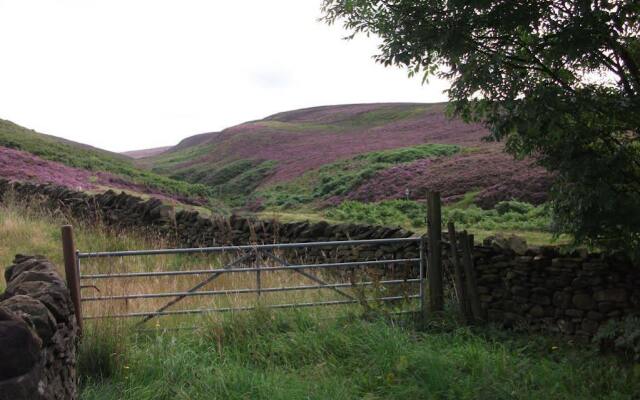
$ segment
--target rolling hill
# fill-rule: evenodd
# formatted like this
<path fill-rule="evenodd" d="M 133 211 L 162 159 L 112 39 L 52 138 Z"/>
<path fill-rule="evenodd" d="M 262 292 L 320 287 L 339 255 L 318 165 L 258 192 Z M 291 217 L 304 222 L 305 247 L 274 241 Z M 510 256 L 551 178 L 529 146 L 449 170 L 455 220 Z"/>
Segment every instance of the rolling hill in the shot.
<path fill-rule="evenodd" d="M 6 120 L 0 120 L 0 177 L 16 180 L 22 180 L 43 183 L 53 183 L 77 189 L 99 191 L 111 188 L 143 194 L 150 194 L 174 199 L 189 203 L 200 203 L 203 197 L 208 195 L 208 189 L 204 186 L 176 180 L 141 169 L 134 165 L 132 158 L 53 136 L 44 134 L 25 128 Z"/>
<path fill-rule="evenodd" d="M 215 132 L 187 137 L 175 146 L 117 154 L 33 131 L 0 119 L 0 177 L 44 183 L 49 182 L 87 191 L 123 190 L 144 196 L 154 196 L 189 205 L 205 205 L 214 212 L 225 213 L 231 211 L 290 221 L 306 219 L 393 225 L 416 229 L 424 228 L 424 199 L 428 190 L 440 191 L 445 203 L 444 218 L 474 231 L 480 237 L 499 231 L 519 233 L 540 244 L 549 241 L 550 214 L 545 206 L 552 176 L 529 160 L 516 160 L 504 153 L 501 144 L 482 140 L 489 133 L 481 126 L 450 119 L 445 116 L 446 104 L 385 103 L 317 107 L 280 113 Z"/>
<path fill-rule="evenodd" d="M 446 104 L 383 103 L 317 107 L 280 113 L 261 120 L 244 123 L 221 131 L 189 137 L 174 147 L 139 162 L 154 172 L 178 179 L 210 186 L 215 195 L 234 207 L 246 207 L 252 209 L 318 209 L 337 205 L 347 200 L 369 203 L 398 199 L 422 200 L 428 190 L 438 190 L 449 204 L 467 198 L 484 209 L 492 209 L 499 201 L 516 200 L 538 205 L 545 202 L 551 181 L 549 174 L 530 160 L 518 161 L 503 153 L 501 144 L 482 140 L 489 133 L 483 126 L 448 119 L 445 113 Z"/>

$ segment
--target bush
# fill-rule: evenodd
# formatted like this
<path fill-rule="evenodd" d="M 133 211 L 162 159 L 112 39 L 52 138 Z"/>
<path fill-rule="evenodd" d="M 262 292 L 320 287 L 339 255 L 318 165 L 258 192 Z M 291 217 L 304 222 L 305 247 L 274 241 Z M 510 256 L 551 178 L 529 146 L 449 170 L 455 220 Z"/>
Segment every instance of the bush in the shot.
<path fill-rule="evenodd" d="M 532 210 L 534 206 L 528 203 L 517 201 L 503 201 L 496 204 L 495 208 L 497 212 L 501 215 L 511 212 L 518 214 L 525 214 Z"/>
<path fill-rule="evenodd" d="M 502 202 L 500 209 L 484 210 L 476 206 L 472 205 L 465 209 L 454 207 L 444 207 L 442 221 L 444 225 L 451 221 L 462 229 L 511 230 L 550 231 L 551 219 L 548 207 L 544 206 L 533 206 L 527 203 L 513 202 Z M 417 228 L 425 226 L 426 207 L 422 203 L 408 200 L 389 200 L 375 203 L 365 203 L 357 201 L 346 201 L 326 211 L 325 215 L 329 218 L 338 220 L 371 224 L 408 226 Z"/>

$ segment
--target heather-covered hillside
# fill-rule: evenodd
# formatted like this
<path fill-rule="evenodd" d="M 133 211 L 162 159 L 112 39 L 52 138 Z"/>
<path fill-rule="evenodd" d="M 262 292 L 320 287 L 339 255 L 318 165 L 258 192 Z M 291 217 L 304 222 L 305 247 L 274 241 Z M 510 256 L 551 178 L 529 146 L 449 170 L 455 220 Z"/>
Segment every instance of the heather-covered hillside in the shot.
<path fill-rule="evenodd" d="M 549 175 L 530 160 L 517 161 L 502 152 L 502 144 L 482 140 L 489 133 L 482 126 L 449 119 L 445 114 L 445 103 L 431 104 L 365 104 L 318 107 L 275 114 L 262 120 L 248 122 L 216 133 L 198 135 L 184 140 L 177 146 L 161 154 L 141 161 L 156 172 L 176 178 L 211 186 L 215 194 L 233 206 L 248 205 L 255 209 L 266 208 L 326 207 L 348 199 L 366 202 L 405 198 L 421 200 L 428 190 L 439 190 L 447 202 L 459 200 L 468 193 L 475 193 L 474 202 L 484 208 L 491 208 L 500 201 L 516 200 L 537 204 L 545 203 L 551 179 Z M 393 151 L 401 151 L 403 156 L 392 158 Z M 424 146 L 432 146 L 428 151 Z"/>
<path fill-rule="evenodd" d="M 134 166 L 132 158 L 53 136 L 42 134 L 5 120 L 0 120 L 0 177 L 16 180 L 24 180 L 42 183 L 53 183 L 86 190 L 109 188 L 133 190 L 140 193 L 166 196 L 189 202 L 208 195 L 208 190 L 205 186 L 192 184 L 156 174 Z"/>

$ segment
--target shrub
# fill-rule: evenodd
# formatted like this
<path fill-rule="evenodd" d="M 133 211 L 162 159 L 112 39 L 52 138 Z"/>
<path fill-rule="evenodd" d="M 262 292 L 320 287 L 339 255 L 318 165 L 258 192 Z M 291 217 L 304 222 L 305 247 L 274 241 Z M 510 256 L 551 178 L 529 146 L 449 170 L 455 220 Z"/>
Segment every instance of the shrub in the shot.
<path fill-rule="evenodd" d="M 551 219 L 548 207 L 544 206 L 533 206 L 526 203 L 512 202 L 505 202 L 501 206 L 501 211 L 496 209 L 484 210 L 476 206 L 472 205 L 464 209 L 454 206 L 443 208 L 442 222 L 446 225 L 449 221 L 453 222 L 462 229 L 509 230 L 550 231 Z M 375 203 L 366 203 L 355 201 L 345 201 L 325 211 L 325 215 L 329 218 L 344 221 L 384 225 L 395 225 L 415 227 L 425 227 L 426 208 L 423 203 L 409 200 L 388 200 Z"/>

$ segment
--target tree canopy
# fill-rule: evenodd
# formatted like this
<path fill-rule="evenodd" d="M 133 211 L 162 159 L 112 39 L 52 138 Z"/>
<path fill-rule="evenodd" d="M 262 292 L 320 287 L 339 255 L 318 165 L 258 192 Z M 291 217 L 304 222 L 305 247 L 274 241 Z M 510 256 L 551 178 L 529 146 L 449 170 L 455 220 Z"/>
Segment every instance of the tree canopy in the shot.
<path fill-rule="evenodd" d="M 411 74 L 435 75 L 452 81 L 449 94 L 452 113 L 467 120 L 484 122 L 491 130 L 491 139 L 504 141 L 507 151 L 519 157 L 531 156 L 556 175 L 552 203 L 557 231 L 572 233 L 576 241 L 609 249 L 625 249 L 640 254 L 640 1 L 634 0 L 323 0 L 324 20 L 330 24 L 340 20 L 352 34 L 373 34 L 382 38 L 376 60 L 384 64 L 408 67 Z"/>

